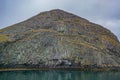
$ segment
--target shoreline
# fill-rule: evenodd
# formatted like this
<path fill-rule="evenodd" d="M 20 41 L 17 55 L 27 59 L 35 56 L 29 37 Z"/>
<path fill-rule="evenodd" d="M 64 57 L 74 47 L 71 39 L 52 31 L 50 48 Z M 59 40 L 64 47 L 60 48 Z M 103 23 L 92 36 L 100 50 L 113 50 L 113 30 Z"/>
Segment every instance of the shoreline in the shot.
<path fill-rule="evenodd" d="M 58 67 L 60 68 L 0 68 L 0 72 L 5 71 L 30 71 L 35 70 L 35 71 L 39 70 L 37 71 L 41 70 L 45 71 L 46 70 L 68 70 L 73 71 L 71 70 L 76 71 L 120 71 L 120 68 L 64 68 Z"/>

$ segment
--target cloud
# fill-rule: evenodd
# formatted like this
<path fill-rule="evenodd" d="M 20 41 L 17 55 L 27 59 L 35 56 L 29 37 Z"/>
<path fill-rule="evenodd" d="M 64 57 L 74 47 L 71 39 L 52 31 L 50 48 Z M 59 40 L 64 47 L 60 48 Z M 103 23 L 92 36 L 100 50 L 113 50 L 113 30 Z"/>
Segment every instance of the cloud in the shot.
<path fill-rule="evenodd" d="M 117 19 L 118 17 L 118 13 L 120 13 L 120 9 L 119 5 L 120 1 L 118 0 L 102 0 L 98 2 L 96 7 L 99 11 L 97 12 L 100 12 L 99 16 L 101 14 L 102 17 L 110 18 Z"/>

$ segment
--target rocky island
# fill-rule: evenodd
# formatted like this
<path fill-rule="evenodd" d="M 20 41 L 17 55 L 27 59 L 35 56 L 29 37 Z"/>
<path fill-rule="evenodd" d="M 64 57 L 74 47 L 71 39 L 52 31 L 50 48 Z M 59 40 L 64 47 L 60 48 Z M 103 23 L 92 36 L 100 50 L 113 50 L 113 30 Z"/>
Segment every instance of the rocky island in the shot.
<path fill-rule="evenodd" d="M 11 26 L 4 28 L 0 30 L 0 69 L 9 69 L 9 68 L 13 69 L 17 68 L 32 69 L 38 69 L 43 68 L 56 69 L 61 68 L 65 69 L 69 69 L 90 70 L 119 70 L 120 68 L 120 43 L 116 36 L 109 30 L 105 28 L 100 25 L 93 23 L 85 19 L 73 14 L 64 11 L 62 10 L 56 9 L 49 11 L 43 12 L 27 20 Z"/>

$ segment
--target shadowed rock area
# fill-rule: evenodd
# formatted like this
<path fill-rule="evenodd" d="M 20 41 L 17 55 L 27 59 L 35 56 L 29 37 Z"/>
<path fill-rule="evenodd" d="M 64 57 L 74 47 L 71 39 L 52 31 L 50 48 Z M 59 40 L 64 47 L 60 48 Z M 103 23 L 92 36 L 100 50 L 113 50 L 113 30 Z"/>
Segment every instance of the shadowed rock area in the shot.
<path fill-rule="evenodd" d="M 3 68 L 32 68 L 45 68 L 43 67 L 50 68 L 83 68 L 81 69 L 88 68 L 92 69 L 99 68 L 108 68 L 110 69 L 115 68 L 119 69 L 120 67 L 120 43 L 117 38 L 112 32 L 101 26 L 97 24 L 92 23 L 89 21 L 85 19 L 70 13 L 66 12 L 62 10 L 58 9 L 54 10 L 43 12 L 27 20 L 22 22 L 5 28 L 0 30 L 0 67 Z"/>

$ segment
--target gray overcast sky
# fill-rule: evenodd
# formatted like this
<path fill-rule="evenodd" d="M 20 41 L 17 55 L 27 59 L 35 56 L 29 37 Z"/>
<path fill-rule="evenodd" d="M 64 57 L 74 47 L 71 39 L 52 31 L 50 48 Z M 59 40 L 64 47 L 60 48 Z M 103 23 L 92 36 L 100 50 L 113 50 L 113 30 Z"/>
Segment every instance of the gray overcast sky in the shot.
<path fill-rule="evenodd" d="M 102 25 L 110 30 L 115 34 L 116 34 L 120 41 L 120 5 L 119 7 L 120 0 L 0 0 L 0 28 L 5 28 L 3 27 L 9 26 L 16 23 L 23 21 L 41 12 L 53 9 L 61 9 L 75 14 L 87 19 L 92 22 L 97 23 L 101 25 Z"/>

